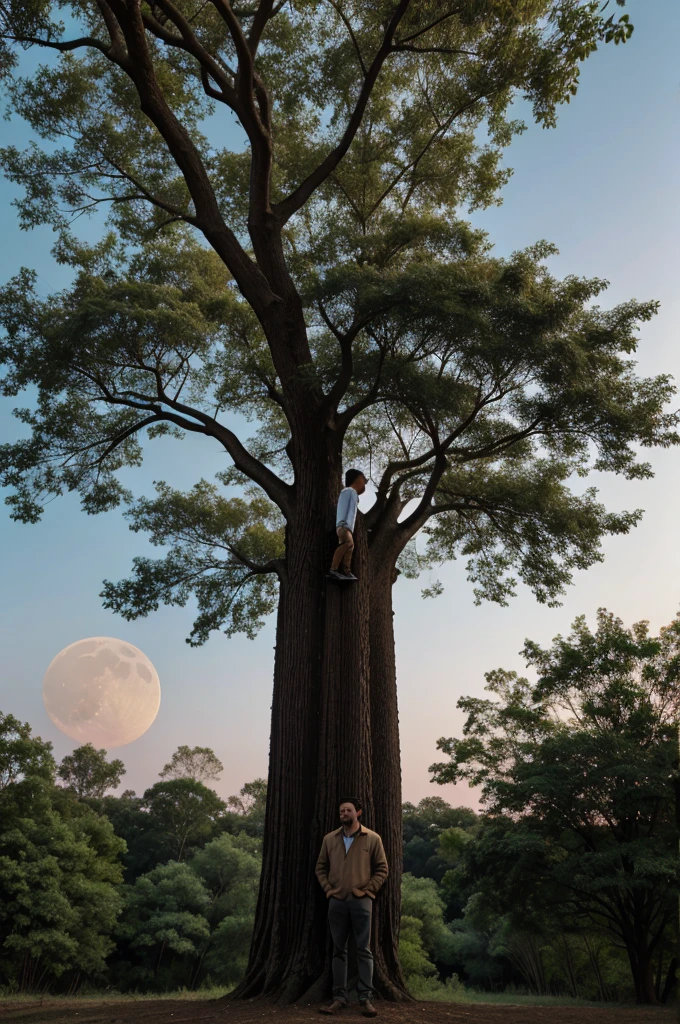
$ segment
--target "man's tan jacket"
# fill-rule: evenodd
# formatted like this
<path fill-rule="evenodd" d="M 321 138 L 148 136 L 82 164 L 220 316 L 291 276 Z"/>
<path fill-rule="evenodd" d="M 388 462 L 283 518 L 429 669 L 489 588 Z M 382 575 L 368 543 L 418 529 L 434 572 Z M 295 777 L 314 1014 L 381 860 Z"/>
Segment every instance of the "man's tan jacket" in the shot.
<path fill-rule="evenodd" d="M 360 825 L 346 854 L 343 838 L 343 828 L 327 834 L 324 838 L 316 867 L 316 875 L 328 899 L 332 896 L 345 900 L 351 892 L 356 897 L 369 896 L 373 899 L 388 876 L 388 866 L 381 838 L 378 834 Z"/>

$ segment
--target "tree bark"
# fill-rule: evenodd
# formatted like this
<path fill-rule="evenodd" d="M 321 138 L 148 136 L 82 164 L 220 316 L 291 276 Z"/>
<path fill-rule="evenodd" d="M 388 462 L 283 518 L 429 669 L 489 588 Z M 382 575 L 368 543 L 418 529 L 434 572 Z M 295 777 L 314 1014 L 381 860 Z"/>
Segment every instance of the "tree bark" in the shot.
<path fill-rule="evenodd" d="M 677 983 L 677 971 L 679 960 L 677 956 L 673 956 L 670 962 L 666 976 L 665 982 L 661 994 L 661 1003 L 665 1005 L 668 1001 L 670 996 L 675 988 Z"/>
<path fill-rule="evenodd" d="M 316 812 L 320 671 L 323 643 L 323 584 L 320 570 L 325 551 L 323 523 L 315 523 L 312 508 L 307 515 L 297 515 L 286 529 L 286 569 L 281 579 L 277 620 L 267 800 L 265 818 L 262 871 L 248 971 L 235 996 L 278 996 L 288 987 L 294 965 L 299 969 L 301 939 L 314 923 L 315 892 L 312 888 L 311 866 L 313 841 L 312 826 Z M 302 992 L 306 979 L 300 978 L 296 980 Z M 308 942 L 312 957 L 314 942 Z"/>
<path fill-rule="evenodd" d="M 646 943 L 643 942 L 633 946 L 626 946 L 633 977 L 637 1004 L 644 1005 L 654 1005 L 658 1004 L 654 981 L 652 955 Z"/>
<path fill-rule="evenodd" d="M 402 799 L 397 684 L 392 594 L 395 559 L 378 547 L 372 550 L 370 564 L 371 588 L 370 615 L 370 688 L 372 735 L 372 763 L 375 828 L 382 837 L 388 861 L 390 874 L 375 908 L 373 926 L 373 945 L 376 989 L 389 999 L 408 999 L 398 956 L 398 945 L 401 908 L 401 882 L 403 863 Z"/>
<path fill-rule="evenodd" d="M 373 828 L 373 795 L 371 753 L 371 726 L 369 692 L 369 602 L 368 545 L 362 517 L 359 512 L 355 527 L 352 569 L 359 583 L 328 583 L 325 590 L 324 615 L 324 631 L 318 728 L 319 740 L 316 808 L 311 833 L 310 870 L 316 912 L 312 926 L 313 947 L 310 951 L 309 936 L 303 936 L 300 962 L 306 969 L 295 972 L 304 977 L 316 976 L 303 992 L 307 1000 L 322 999 L 331 992 L 331 949 L 327 926 L 327 901 L 313 874 L 323 835 L 339 827 L 338 808 L 342 797 L 356 797 L 363 804 L 362 820 Z M 330 562 L 330 555 L 337 542 L 333 528 L 325 566 Z"/>
<path fill-rule="evenodd" d="M 300 502 L 303 512 L 287 530 L 287 555 L 278 611 L 269 773 L 262 874 L 249 967 L 234 997 L 259 997 L 290 1003 L 304 996 L 323 998 L 329 985 L 330 971 L 326 900 L 313 872 L 324 834 L 338 826 L 338 802 L 342 796 L 357 796 L 362 802 L 367 825 L 374 828 L 369 677 L 369 600 L 368 545 L 361 515 L 357 518 L 353 564 L 359 583 L 331 583 L 325 580 L 332 548 L 336 490 L 331 502 L 326 495 L 324 513 Z"/>

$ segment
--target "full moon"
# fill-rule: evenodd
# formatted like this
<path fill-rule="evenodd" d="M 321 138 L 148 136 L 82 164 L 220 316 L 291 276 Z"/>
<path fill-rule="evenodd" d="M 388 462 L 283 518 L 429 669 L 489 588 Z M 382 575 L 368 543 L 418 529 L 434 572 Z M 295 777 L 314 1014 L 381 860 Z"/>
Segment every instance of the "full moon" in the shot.
<path fill-rule="evenodd" d="M 64 648 L 50 663 L 43 681 L 43 700 L 50 719 L 65 734 L 82 744 L 91 743 L 96 747 L 112 748 L 125 745 L 137 739 L 147 731 L 156 717 L 160 704 L 160 684 L 156 670 L 147 656 L 132 644 L 108 637 L 95 637 L 78 641 Z"/>

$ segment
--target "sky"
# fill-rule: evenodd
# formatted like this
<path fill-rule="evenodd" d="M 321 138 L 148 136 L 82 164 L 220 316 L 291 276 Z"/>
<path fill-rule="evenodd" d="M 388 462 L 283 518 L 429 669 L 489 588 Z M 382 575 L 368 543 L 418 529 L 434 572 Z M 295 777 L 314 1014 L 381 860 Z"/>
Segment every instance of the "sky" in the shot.
<path fill-rule="evenodd" d="M 642 329 L 638 360 L 641 374 L 670 373 L 680 382 L 679 320 L 680 70 L 677 59 L 680 7 L 676 0 L 630 0 L 627 8 L 636 31 L 626 46 L 605 46 L 583 65 L 579 94 L 560 111 L 557 128 L 548 131 L 533 125 L 509 147 L 506 162 L 514 171 L 500 207 L 473 214 L 472 223 L 486 230 L 501 256 L 544 238 L 555 243 L 561 252 L 549 262 L 553 274 L 606 278 L 611 285 L 599 303 L 607 307 L 632 298 L 660 300 L 660 314 Z M 214 634 L 204 648 L 192 649 L 185 642 L 193 620 L 193 607 L 164 609 L 130 624 L 101 606 L 102 581 L 127 576 L 134 555 L 159 552 L 129 530 L 121 511 L 87 517 L 72 495 L 51 502 L 38 525 L 15 524 L 0 505 L 0 710 L 30 723 L 35 733 L 52 742 L 59 760 L 76 746 L 51 723 L 42 703 L 42 681 L 49 663 L 66 645 L 94 635 L 118 638 L 139 647 L 155 664 L 161 683 L 161 707 L 154 724 L 140 739 L 114 751 L 128 768 L 122 787 L 141 792 L 152 784 L 179 744 L 212 746 L 225 767 L 216 789 L 225 798 L 254 777 L 266 776 L 273 664 L 274 624 L 269 620 L 255 640 Z M 505 609 L 488 603 L 477 607 L 461 561 L 446 565 L 419 581 L 399 580 L 394 591 L 404 799 L 413 802 L 437 794 L 455 805 L 477 806 L 477 794 L 462 786 L 433 786 L 427 768 L 440 757 L 435 745 L 440 736 L 460 735 L 465 718 L 455 705 L 460 696 L 484 695 L 484 673 L 497 667 L 525 671 L 520 652 L 526 637 L 547 645 L 582 613 L 593 624 L 598 607 L 605 607 L 629 623 L 645 618 L 655 630 L 672 619 L 680 606 L 680 448 L 649 455 L 656 474 L 652 481 L 632 482 L 602 476 L 593 481 L 610 509 L 645 509 L 644 519 L 631 535 L 604 541 L 605 562 L 577 575 L 560 608 L 541 607 L 524 587 Z M 152 444 L 143 466 L 125 477 L 136 494 L 150 494 L 155 479 L 183 489 L 225 467 L 225 455 L 205 438 L 188 438 L 179 444 L 166 439 Z M 66 285 L 65 271 L 49 255 L 53 239 L 49 229 L 20 232 L 11 202 L 17 191 L 0 178 L 0 281 L 5 282 L 22 266 L 35 268 L 43 294 Z M 16 438 L 18 426 L 7 402 L 0 404 L 0 441 Z M 3 143 L 25 144 L 29 132 L 14 120 L 0 129 Z M 423 600 L 419 594 L 436 576 L 445 586 L 441 598 Z"/>

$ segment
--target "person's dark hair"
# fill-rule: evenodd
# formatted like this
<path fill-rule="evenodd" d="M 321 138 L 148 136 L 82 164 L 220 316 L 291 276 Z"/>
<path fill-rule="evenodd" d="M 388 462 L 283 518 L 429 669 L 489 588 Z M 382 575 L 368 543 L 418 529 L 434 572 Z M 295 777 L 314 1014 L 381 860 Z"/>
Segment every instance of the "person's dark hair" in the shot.
<path fill-rule="evenodd" d="M 338 804 L 338 808 L 344 803 L 348 803 L 352 804 L 357 812 L 362 812 L 362 806 L 360 802 L 357 798 L 353 797 L 344 797 L 339 800 Z"/>
<path fill-rule="evenodd" d="M 345 486 L 351 486 L 352 484 L 358 477 L 363 476 L 366 480 L 365 474 L 359 469 L 354 468 L 346 471 L 345 478 Z"/>

